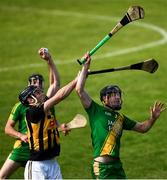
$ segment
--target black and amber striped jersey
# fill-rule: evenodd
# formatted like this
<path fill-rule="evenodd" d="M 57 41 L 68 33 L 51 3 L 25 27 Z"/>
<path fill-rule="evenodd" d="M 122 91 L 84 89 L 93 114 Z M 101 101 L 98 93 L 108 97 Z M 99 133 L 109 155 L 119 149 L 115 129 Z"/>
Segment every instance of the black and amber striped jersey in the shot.
<path fill-rule="evenodd" d="M 43 106 L 39 107 L 30 107 L 28 110 L 27 108 L 26 117 L 28 129 L 28 135 L 30 151 L 31 153 L 30 160 L 35 160 L 37 161 L 50 159 L 55 157 L 59 155 L 60 151 L 60 146 L 59 133 L 57 127 L 57 122 L 54 114 L 53 109 L 49 111 L 46 114 L 44 111 Z"/>

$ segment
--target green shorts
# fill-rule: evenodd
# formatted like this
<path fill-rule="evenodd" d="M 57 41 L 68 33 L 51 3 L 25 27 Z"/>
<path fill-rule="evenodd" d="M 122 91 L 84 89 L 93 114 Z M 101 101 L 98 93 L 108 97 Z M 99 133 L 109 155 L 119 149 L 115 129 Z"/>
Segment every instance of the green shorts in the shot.
<path fill-rule="evenodd" d="M 105 164 L 94 161 L 93 160 L 92 169 L 92 175 L 93 179 L 126 179 L 126 175 L 123 169 L 121 161 L 116 161 Z"/>
<path fill-rule="evenodd" d="M 29 144 L 27 143 L 22 142 L 19 140 L 17 140 L 14 145 L 14 149 L 12 151 L 9 156 L 9 159 L 14 160 L 12 161 L 18 162 L 22 164 L 22 166 L 25 166 L 26 163 L 29 159 L 30 155 Z"/>

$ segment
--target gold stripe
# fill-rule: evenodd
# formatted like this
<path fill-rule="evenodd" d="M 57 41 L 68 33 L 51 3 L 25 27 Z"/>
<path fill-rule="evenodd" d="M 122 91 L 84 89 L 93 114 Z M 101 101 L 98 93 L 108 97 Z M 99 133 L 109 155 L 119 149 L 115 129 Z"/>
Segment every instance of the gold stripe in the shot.
<path fill-rule="evenodd" d="M 20 140 L 16 140 L 13 148 L 16 149 L 14 148 L 19 148 L 23 145 L 21 143 L 23 142 Z"/>
<path fill-rule="evenodd" d="M 100 156 L 105 155 L 110 155 L 108 154 L 112 153 L 113 150 L 116 144 L 116 139 L 120 132 L 122 128 L 123 121 L 124 119 L 122 115 L 119 115 L 109 134 L 106 139 L 100 155 Z"/>
<path fill-rule="evenodd" d="M 101 153 L 100 156 L 108 154 L 110 154 L 110 153 L 114 148 L 115 147 L 116 135 L 115 136 L 114 132 L 111 131 L 106 141 Z"/>
<path fill-rule="evenodd" d="M 20 104 L 20 102 L 19 102 L 17 103 L 16 103 L 11 112 L 9 115 L 9 118 L 7 119 L 13 119 L 13 116 L 17 108 Z"/>

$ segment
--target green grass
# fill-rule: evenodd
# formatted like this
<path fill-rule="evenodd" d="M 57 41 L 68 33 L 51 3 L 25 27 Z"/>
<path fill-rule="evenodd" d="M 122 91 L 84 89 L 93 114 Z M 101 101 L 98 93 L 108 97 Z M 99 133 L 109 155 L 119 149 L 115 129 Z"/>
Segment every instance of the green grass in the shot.
<path fill-rule="evenodd" d="M 1 25 L 0 32 L 0 116 L 1 123 L 0 130 L 0 168 L 11 150 L 15 140 L 4 134 L 4 127 L 11 109 L 17 100 L 18 93 L 27 85 L 27 79 L 28 75 L 34 72 L 42 73 L 45 77 L 47 87 L 48 83 L 48 74 L 45 62 L 39 59 L 37 52 L 40 47 L 48 47 L 54 58 L 60 73 L 62 86 L 74 78 L 81 67 L 77 64 L 76 59 L 81 58 L 84 53 L 94 47 L 115 25 L 122 17 L 130 5 L 141 5 L 145 10 L 145 18 L 137 22 L 133 22 L 125 27 L 112 37 L 93 57 L 91 68 L 97 69 L 127 65 L 146 59 L 153 57 L 158 61 L 160 66 L 158 70 L 155 74 L 149 74 L 144 72 L 128 71 L 111 73 L 89 77 L 86 84 L 86 88 L 93 99 L 100 103 L 99 98 L 99 90 L 107 84 L 117 84 L 123 89 L 124 95 L 124 104 L 122 112 L 137 121 L 143 121 L 149 117 L 149 107 L 153 104 L 155 100 L 160 100 L 166 103 L 167 80 L 166 75 L 167 70 L 166 53 L 167 46 L 166 43 L 144 49 L 133 51 L 129 51 L 128 53 L 115 55 L 115 53 L 128 48 L 132 48 L 145 45 L 153 42 L 157 42 L 164 38 L 159 32 L 152 29 L 143 27 L 143 23 L 155 26 L 161 30 L 167 35 L 166 11 L 167 1 L 163 0 L 154 0 L 150 1 L 142 0 L 89 0 L 85 1 L 69 0 L 50 0 L 46 1 L 28 0 L 6 0 L 1 2 L 0 9 L 0 21 Z M 162 179 L 167 177 L 166 128 L 166 123 L 167 115 L 165 111 L 150 132 L 143 135 L 132 132 L 124 132 L 122 140 L 121 158 L 128 177 L 129 178 L 149 178 Z M 92 158 L 92 151 L 89 125 L 85 128 L 72 131 L 68 137 L 61 136 L 62 149 L 61 155 L 58 159 L 61 167 L 64 178 L 91 178 L 90 171 L 90 165 Z M 65 122 L 70 121 L 78 112 L 86 115 L 75 92 L 73 92 L 67 99 L 56 106 L 57 116 L 61 122 Z M 20 169 L 10 178 L 23 178 L 24 169 Z"/>

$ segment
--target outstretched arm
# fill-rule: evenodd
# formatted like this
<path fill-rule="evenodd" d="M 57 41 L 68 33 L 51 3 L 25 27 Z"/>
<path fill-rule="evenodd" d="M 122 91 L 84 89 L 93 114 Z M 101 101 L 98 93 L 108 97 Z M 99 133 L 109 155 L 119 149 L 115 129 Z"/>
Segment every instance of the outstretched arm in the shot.
<path fill-rule="evenodd" d="M 46 101 L 45 100 L 44 106 L 44 110 L 45 112 L 51 108 L 55 105 L 62 101 L 64 99 L 68 96 L 69 96 L 72 91 L 75 87 L 77 82 L 77 78 L 79 77 L 76 77 L 76 78 L 65 86 L 63 87 L 59 90 L 57 92 L 55 95 Z"/>
<path fill-rule="evenodd" d="M 40 48 L 38 52 L 41 58 L 47 61 L 49 72 L 49 82 L 50 84 L 47 92 L 47 96 L 50 98 L 51 97 L 59 90 L 60 86 L 60 77 L 57 69 L 55 65 L 51 55 L 46 49 L 47 48 Z"/>
<path fill-rule="evenodd" d="M 87 59 L 87 62 L 84 64 L 80 74 L 78 78 L 77 84 L 76 87 L 76 91 L 81 101 L 82 105 L 86 108 L 88 108 L 90 105 L 92 101 L 92 100 L 89 96 L 84 89 L 85 84 L 87 76 L 88 70 L 90 66 L 90 63 L 91 59 L 89 55 L 89 53 L 87 53 L 84 55 L 84 59 Z"/>
<path fill-rule="evenodd" d="M 149 119 L 144 121 L 145 122 L 137 122 L 133 129 L 131 129 L 140 133 L 145 133 L 151 129 L 151 128 L 159 117 L 162 111 L 163 112 L 165 109 L 164 104 L 160 102 L 155 102 L 154 106 L 152 107 L 150 107 L 150 117 Z"/>

